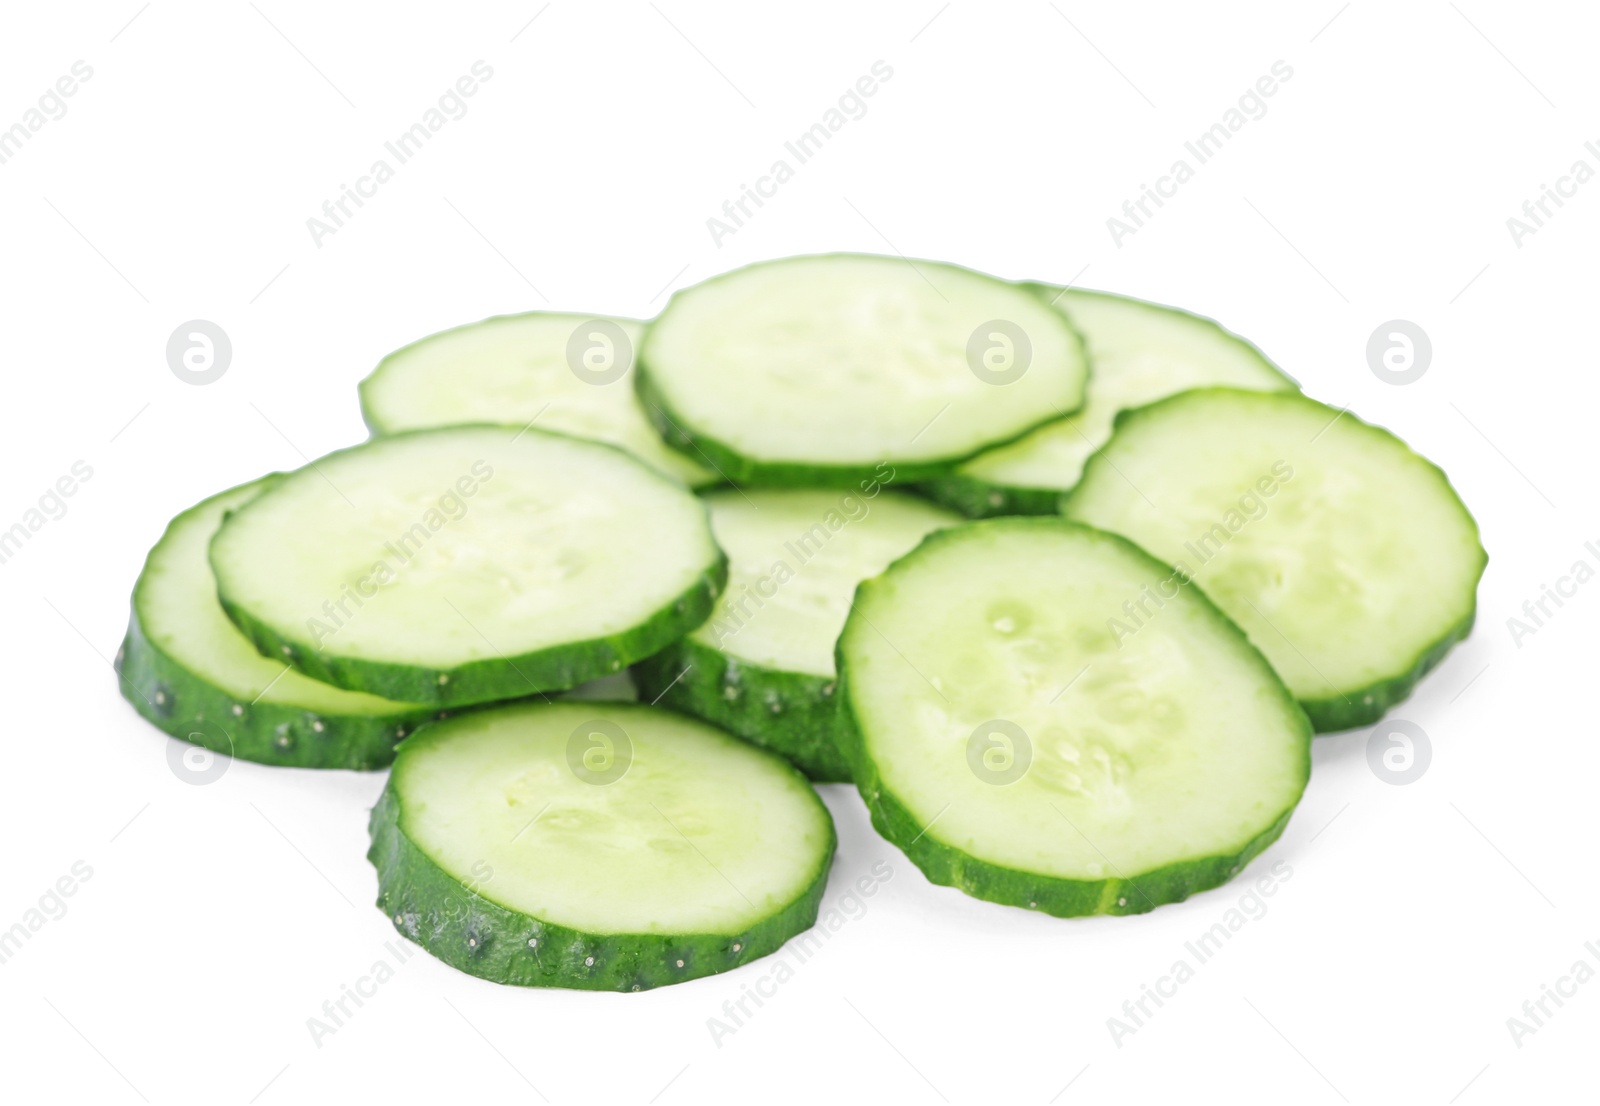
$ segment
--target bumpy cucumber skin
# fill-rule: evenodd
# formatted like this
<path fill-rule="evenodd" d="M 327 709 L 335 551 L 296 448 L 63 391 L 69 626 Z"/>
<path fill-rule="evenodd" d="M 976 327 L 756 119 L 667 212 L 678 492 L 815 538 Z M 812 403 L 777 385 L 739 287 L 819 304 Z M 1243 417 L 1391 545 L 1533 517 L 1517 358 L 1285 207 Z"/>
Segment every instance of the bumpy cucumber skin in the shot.
<path fill-rule="evenodd" d="M 647 364 L 640 361 L 636 387 L 647 414 L 667 444 L 699 462 L 712 466 L 724 480 L 741 486 L 769 488 L 865 488 L 871 484 L 883 482 L 882 468 L 889 467 L 897 483 L 928 481 L 951 474 L 955 467 L 987 450 L 1012 443 L 1043 426 L 1073 414 L 1081 405 L 1052 411 L 1007 438 L 989 442 L 978 449 L 942 458 L 915 461 L 890 457 L 877 462 L 839 465 L 799 462 L 760 461 L 742 454 L 716 439 L 688 429 L 682 419 L 672 411 L 650 377 Z"/>
<path fill-rule="evenodd" d="M 1015 515 L 1048 516 L 1056 513 L 1061 494 L 1061 489 L 1017 486 L 997 484 L 960 472 L 954 472 L 919 484 L 917 490 L 932 501 L 956 511 L 971 519 L 979 519 Z"/>
<path fill-rule="evenodd" d="M 1297 392 L 1300 388 L 1299 382 L 1270 359 L 1255 343 L 1231 330 L 1211 317 L 1174 306 L 1102 290 L 1060 286 L 1039 282 L 1023 282 L 1021 286 L 1070 319 L 1070 311 L 1058 303 L 1058 298 L 1065 292 L 1136 304 L 1187 317 L 1214 326 L 1239 345 L 1245 348 L 1271 372 L 1289 382 Z"/>
<path fill-rule="evenodd" d="M 139 610 L 142 581 L 165 537 L 152 549 L 134 589 L 128 630 L 114 662 L 121 694 L 141 716 L 168 735 L 233 757 L 276 766 L 368 770 L 385 767 L 393 761 L 396 744 L 417 726 L 438 716 L 433 709 L 421 705 L 382 715 L 357 715 L 314 711 L 287 703 L 245 701 L 192 671 L 147 637 Z M 282 478 L 282 473 L 273 473 L 215 494 L 176 516 L 168 525 L 167 532 L 217 499 L 254 485 L 262 491 Z"/>
<path fill-rule="evenodd" d="M 950 886 L 980 900 L 1040 911 L 1058 917 L 1140 914 L 1225 884 L 1282 835 L 1310 777 L 1313 727 L 1286 687 L 1282 689 L 1285 704 L 1299 720 L 1303 755 L 1299 789 L 1286 810 L 1259 834 L 1229 854 L 1191 859 L 1137 874 L 1120 873 L 1107 880 L 1073 880 L 1020 870 L 976 858 L 937 839 L 931 827 L 922 825 L 895 793 L 886 786 L 869 754 L 852 703 L 843 646 L 849 624 L 836 647 L 839 719 L 837 740 L 878 833 L 902 851 L 934 884 Z M 1063 526 L 1093 531 L 1131 550 L 1162 574 L 1171 569 L 1123 537 L 1068 520 L 1020 517 L 1004 521 L 1010 525 Z M 923 542 L 880 575 L 859 584 L 850 620 L 866 594 L 880 586 L 895 567 L 939 542 L 957 539 L 968 527 L 930 532 Z M 1192 592 L 1222 625 L 1234 624 L 1197 589 Z M 1273 669 L 1251 644 L 1264 672 L 1277 679 Z"/>
<path fill-rule="evenodd" d="M 838 841 L 831 817 L 826 817 L 829 838 L 822 862 L 806 889 L 786 907 L 739 934 L 593 934 L 546 922 L 495 903 L 444 871 L 406 835 L 401 825 L 401 804 L 392 776 L 370 818 L 371 847 L 367 856 L 378 872 L 378 904 L 399 932 L 435 957 L 468 974 L 503 984 L 628 992 L 640 991 L 720 973 L 771 953 L 815 923 Z"/>
<path fill-rule="evenodd" d="M 597 318 L 645 326 L 644 322 L 629 317 L 608 315 L 585 315 L 580 313 L 535 311 L 491 316 L 474 323 L 464 324 L 442 330 L 415 340 L 383 357 L 372 371 L 357 384 L 358 399 L 364 425 L 368 428 L 370 438 L 390 437 L 407 431 L 393 429 L 382 424 L 375 412 L 369 392 L 388 364 L 418 346 L 453 332 L 502 321 L 518 319 L 530 315 L 557 315 L 580 322 L 587 319 Z M 709 491 L 725 483 L 722 477 L 712 474 L 686 485 L 697 491 Z"/>
<path fill-rule="evenodd" d="M 916 490 L 930 500 L 973 519 L 1020 515 L 1045 516 L 1056 514 L 1062 489 L 997 484 L 953 469 L 944 474 L 924 481 Z M 1061 315 L 1075 339 L 1087 369 L 1084 398 L 1087 404 L 1089 390 L 1093 388 L 1094 364 L 1088 350 L 1087 339 L 1073 320 L 1049 299 L 1060 289 L 1033 282 L 1022 282 L 1020 287 L 1040 298 Z M 1000 446 L 989 446 L 981 453 Z M 1071 411 L 1060 417 L 1070 417 Z"/>
<path fill-rule="evenodd" d="M 1334 733 L 1377 724 L 1391 708 L 1409 697 L 1423 677 L 1440 663 L 1452 648 L 1469 636 L 1476 619 L 1476 590 L 1489 561 L 1477 523 L 1446 473 L 1439 466 L 1414 451 L 1394 434 L 1345 410 L 1344 417 L 1391 436 L 1404 447 L 1418 463 L 1433 470 L 1455 498 L 1472 529 L 1479 556 L 1478 574 L 1464 616 L 1431 644 L 1420 650 L 1414 661 L 1401 672 L 1368 685 L 1327 696 L 1298 700 L 1310 719 L 1316 734 Z M 1187 393 L 1177 393 L 1141 407 L 1120 411 L 1114 419 L 1113 436 L 1127 423 L 1142 418 L 1161 405 L 1178 399 Z M 1110 440 L 1084 463 L 1085 474 L 1111 444 Z M 1058 509 L 1065 513 L 1073 493 L 1069 491 L 1058 499 Z M 1239 389 L 1210 388 L 1193 391 L 1231 392 Z M 1190 588 L 1203 594 L 1199 585 L 1191 582 Z M 1300 394 L 1307 403 L 1319 402 Z"/>
<path fill-rule="evenodd" d="M 891 466 L 896 481 L 921 480 L 942 474 L 967 457 L 911 462 L 899 459 L 848 465 L 833 465 L 793 462 L 765 462 L 743 455 L 715 438 L 687 429 L 682 418 L 670 409 L 651 377 L 646 362 L 639 362 L 635 388 L 648 417 L 667 444 L 697 462 L 711 466 L 724 481 L 748 487 L 779 488 L 863 488 L 882 479 L 882 467 Z"/>
<path fill-rule="evenodd" d="M 1301 700 L 1301 705 L 1311 719 L 1316 733 L 1326 734 L 1375 725 L 1392 707 L 1408 698 L 1425 675 L 1438 665 L 1454 646 L 1468 637 L 1475 622 L 1476 605 L 1474 596 L 1473 611 L 1435 643 L 1423 651 L 1408 671 L 1351 692 L 1346 696 L 1335 695 L 1323 698 Z"/>
<path fill-rule="evenodd" d="M 919 490 L 930 499 L 974 519 L 1019 515 L 1043 516 L 1056 514 L 1061 497 L 1072 489 L 998 484 L 958 470 L 924 483 Z M 1215 326 L 1255 355 L 1265 367 L 1298 389 L 1298 383 L 1269 359 L 1257 346 L 1208 317 L 1171 306 L 1103 291 L 1073 288 L 1075 293 L 1129 302 L 1187 316 Z M 1064 290 L 1059 286 L 1036 282 L 1025 282 L 1020 285 L 1063 315 L 1077 336 L 1089 367 L 1088 389 L 1093 389 L 1094 363 L 1088 353 L 1087 340 L 1071 319 L 1067 308 L 1058 305 L 1057 300 Z"/>
<path fill-rule="evenodd" d="M 397 744 L 419 724 L 436 718 L 438 713 L 426 707 L 385 715 L 351 715 L 317 712 L 288 704 L 269 702 L 249 703 L 212 684 L 179 663 L 145 636 L 136 605 L 116 663 L 121 693 L 141 716 L 169 735 L 233 757 L 276 766 L 309 768 L 380 769 L 392 763 Z"/>
<path fill-rule="evenodd" d="M 341 688 L 436 708 L 475 705 L 565 689 L 620 671 L 635 661 L 650 656 L 707 620 L 728 579 L 729 559 L 713 542 L 714 559 L 686 589 L 649 618 L 621 633 L 577 642 L 562 643 L 512 657 L 486 658 L 443 669 L 325 654 L 297 638 L 287 637 L 234 602 L 219 581 L 218 598 L 227 616 L 263 655 L 288 661 L 306 675 Z M 567 438 L 618 453 L 681 489 L 682 485 L 615 445 L 544 430 L 545 435 Z M 385 436 L 385 440 L 485 427 L 492 424 L 464 424 L 458 427 L 427 428 Z M 212 541 L 213 566 L 218 530 Z M 360 444 L 338 453 L 366 448 Z"/>
<path fill-rule="evenodd" d="M 622 316 L 604 315 L 589 315 L 573 312 L 529 311 L 490 316 L 471 323 L 460 324 L 420 337 L 385 355 L 371 371 L 357 384 L 358 401 L 363 421 L 372 438 L 385 437 L 408 432 L 385 426 L 375 412 L 375 404 L 371 397 L 385 369 L 394 361 L 411 352 L 416 348 L 447 335 L 491 324 L 522 319 L 531 316 L 542 316 L 570 319 L 575 325 L 589 319 L 603 319 L 625 324 L 643 325 L 643 321 Z M 459 425 L 472 425 L 483 420 L 469 420 Z"/>
<path fill-rule="evenodd" d="M 219 592 L 225 613 L 264 655 L 284 658 L 305 674 L 338 687 L 436 707 L 464 706 L 522 697 L 540 692 L 568 690 L 592 679 L 618 672 L 634 661 L 651 655 L 708 619 L 727 578 L 728 559 L 719 551 L 715 560 L 682 594 L 646 621 L 619 634 L 579 642 L 565 643 L 511 657 L 487 658 L 443 669 L 321 654 L 299 641 L 285 637 Z"/>
<path fill-rule="evenodd" d="M 863 487 L 882 480 L 880 469 L 886 465 L 893 469 L 896 483 L 927 481 L 952 474 L 953 468 L 985 451 L 1014 442 L 1045 425 L 1068 416 L 1082 408 L 1092 370 L 1083 337 L 1062 313 L 1057 312 L 1078 351 L 1085 373 L 1077 404 L 1045 413 L 1037 421 L 1003 440 L 993 441 L 959 455 L 923 460 L 888 458 L 856 464 L 834 465 L 807 462 L 763 461 L 743 454 L 717 439 L 695 431 L 672 409 L 654 382 L 647 355 L 648 327 L 636 355 L 635 388 L 647 415 L 666 443 L 691 459 L 714 468 L 724 481 L 752 487 L 792 488 L 811 487 Z M 1037 295 L 1034 285 L 1008 281 L 958 265 L 940 262 L 943 267 L 966 272 Z M 873 256 L 845 253 L 812 256 L 838 258 Z M 721 279 L 739 271 L 735 270 L 711 279 Z"/>
<path fill-rule="evenodd" d="M 774 669 L 736 658 L 686 636 L 657 654 L 634 665 L 633 672 L 641 700 L 697 717 L 786 758 L 814 782 L 849 782 L 851 771 L 837 745 L 836 679 Z"/>

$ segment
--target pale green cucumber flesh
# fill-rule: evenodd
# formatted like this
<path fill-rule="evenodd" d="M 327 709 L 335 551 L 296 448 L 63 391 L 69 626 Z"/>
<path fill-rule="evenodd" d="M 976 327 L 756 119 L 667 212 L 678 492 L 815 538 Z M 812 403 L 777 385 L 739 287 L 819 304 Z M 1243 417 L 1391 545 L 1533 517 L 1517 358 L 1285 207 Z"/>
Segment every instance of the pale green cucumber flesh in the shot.
<path fill-rule="evenodd" d="M 698 721 L 657 708 L 621 703 L 562 702 L 492 708 L 425 727 L 403 744 L 387 788 L 372 817 L 370 858 L 379 872 L 379 905 L 402 933 L 445 962 L 473 975 L 509 984 L 635 991 L 717 973 L 769 953 L 814 923 L 836 842 L 831 816 L 804 779 L 783 761 Z"/>
<path fill-rule="evenodd" d="M 847 780 L 849 771 L 834 746 L 834 649 L 857 585 L 915 546 L 928 531 L 962 522 L 960 516 L 911 496 L 885 490 L 869 495 L 818 490 L 729 490 L 706 494 L 714 535 L 730 559 L 729 582 L 706 623 L 637 669 L 643 697 L 697 715 L 786 756 L 815 780 Z"/>
<path fill-rule="evenodd" d="M 1036 293 L 1067 316 L 1086 341 L 1091 367 L 1085 403 L 1077 413 L 1043 427 L 1014 442 L 987 451 L 961 465 L 951 476 L 930 483 L 927 490 L 934 498 L 976 518 L 1002 514 L 1055 514 L 1058 496 L 1078 482 L 1087 458 L 1109 439 L 1116 413 L 1191 388 L 1217 385 L 1268 391 L 1295 390 L 1298 386 L 1253 345 L 1209 319 L 1158 304 L 1108 293 L 1035 285 Z"/>
<path fill-rule="evenodd" d="M 1203 388 L 1123 414 L 1111 441 L 1087 465 L 1083 480 L 1062 503 L 1066 516 L 1125 535 L 1189 575 L 1267 656 L 1322 732 L 1373 723 L 1471 629 L 1477 589 L 1487 559 L 1474 521 L 1442 472 L 1388 432 L 1298 394 Z M 1130 626 L 1145 616 L 1135 611 L 1122 619 Z"/>
<path fill-rule="evenodd" d="M 634 390 L 633 362 L 642 334 L 642 323 L 628 319 L 542 312 L 491 318 L 431 335 L 388 355 L 359 386 L 363 417 L 375 435 L 449 425 L 492 423 L 538 427 L 611 443 L 692 486 L 709 486 L 719 479 L 714 471 L 667 447 L 646 417 Z"/>
<path fill-rule="evenodd" d="M 876 827 L 934 881 L 984 899 L 1059 915 L 1139 913 L 1225 882 L 1279 835 L 1309 776 L 1311 726 L 1266 661 L 1233 624 L 1195 589 L 1172 586 L 1161 611 L 1140 633 L 1118 640 L 1107 627 L 1125 598 L 1162 585 L 1172 570 L 1124 539 L 1058 518 L 1016 518 L 983 521 L 935 533 L 883 574 L 862 584 L 838 646 L 843 749 Z"/>
<path fill-rule="evenodd" d="M 683 485 L 612 446 L 536 430 L 479 426 L 417 431 L 386 437 L 330 455 L 287 477 L 230 515 L 211 542 L 210 558 L 225 611 L 264 654 L 288 658 L 305 672 L 341 687 L 442 706 L 470 704 L 570 688 L 652 654 L 704 620 L 726 577 L 726 561 L 712 538 L 704 507 Z"/>
<path fill-rule="evenodd" d="M 884 465 L 902 482 L 937 475 L 983 449 L 1008 441 L 1076 409 L 1082 402 L 1087 367 L 1080 342 L 1063 317 L 1020 286 L 949 265 L 865 255 L 825 255 L 755 264 L 678 292 L 645 333 L 638 386 L 645 409 L 669 443 L 740 484 L 853 486 L 882 475 Z"/>
<path fill-rule="evenodd" d="M 395 745 L 419 723 L 433 717 L 433 707 L 344 690 L 313 680 L 279 661 L 262 656 L 228 619 L 218 601 L 206 547 L 227 513 L 249 501 L 280 477 L 270 476 L 211 497 L 174 518 L 151 551 L 134 589 L 129 629 L 116 661 L 123 694 L 140 714 L 169 735 L 233 756 L 275 765 L 363 769 L 379 768 L 391 762 Z"/>

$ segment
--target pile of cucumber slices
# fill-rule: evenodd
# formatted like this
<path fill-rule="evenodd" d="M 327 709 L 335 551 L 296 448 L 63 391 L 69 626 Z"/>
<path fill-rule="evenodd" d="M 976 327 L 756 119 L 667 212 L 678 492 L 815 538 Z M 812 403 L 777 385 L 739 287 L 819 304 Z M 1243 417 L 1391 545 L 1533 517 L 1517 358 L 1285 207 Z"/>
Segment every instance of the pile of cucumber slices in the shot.
<path fill-rule="evenodd" d="M 359 388 L 372 440 L 209 498 L 173 519 L 139 575 L 118 669 L 124 697 L 172 737 L 266 765 L 392 770 L 370 823 L 379 905 L 403 934 L 460 970 L 502 983 L 634 991 L 717 973 L 773 951 L 816 921 L 837 838 L 813 783 L 854 781 L 877 829 L 937 884 L 1053 916 L 1140 913 L 1226 882 L 1281 834 L 1308 782 L 1312 733 L 1372 725 L 1470 631 L 1485 556 L 1474 521 L 1442 472 L 1388 432 L 1309 398 L 1257 348 L 1207 319 L 1124 296 L 1001 280 L 953 266 L 855 254 L 758 263 L 679 292 L 653 322 L 548 313 L 499 317 L 427 337 L 385 358 Z"/>

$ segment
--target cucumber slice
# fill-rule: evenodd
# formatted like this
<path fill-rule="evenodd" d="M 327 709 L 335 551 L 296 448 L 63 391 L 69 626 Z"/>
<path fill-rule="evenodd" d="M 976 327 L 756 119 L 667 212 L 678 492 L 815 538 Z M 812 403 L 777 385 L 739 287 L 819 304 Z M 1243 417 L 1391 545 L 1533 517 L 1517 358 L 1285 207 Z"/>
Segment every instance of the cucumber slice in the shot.
<path fill-rule="evenodd" d="M 679 483 L 612 446 L 535 430 L 478 426 L 416 431 L 380 439 L 336 453 L 288 476 L 227 517 L 211 544 L 210 558 L 223 608 L 261 651 L 339 687 L 447 707 L 572 687 L 649 655 L 704 621 L 726 578 L 726 560 L 712 538 L 704 506 Z"/>
<path fill-rule="evenodd" d="M 494 423 L 536 426 L 614 444 L 691 486 L 708 486 L 720 479 L 710 469 L 667 447 L 648 421 L 633 388 L 633 362 L 643 327 L 629 319 L 540 312 L 496 317 L 433 334 L 386 356 L 359 387 L 363 417 L 375 436 L 447 425 Z"/>
<path fill-rule="evenodd" d="M 379 875 L 378 904 L 405 936 L 461 971 L 502 983 L 634 992 L 717 973 L 772 952 L 815 922 L 836 842 L 832 819 L 814 791 L 788 764 L 704 724 L 663 710 L 629 704 L 564 702 L 492 708 L 425 727 L 403 744 L 388 784 L 371 818 L 371 859 Z"/>
<path fill-rule="evenodd" d="M 1292 689 L 1320 732 L 1373 724 L 1471 630 L 1477 587 L 1487 561 L 1475 523 L 1442 471 L 1386 431 L 1298 394 L 1202 388 L 1120 415 L 1113 439 L 1087 464 L 1082 482 L 1062 503 L 1066 516 L 1125 534 L 1193 579 L 1240 625 Z M 1148 610 L 1121 617 L 1130 630 L 1161 619 Z"/>
<path fill-rule="evenodd" d="M 834 644 L 845 622 L 856 585 L 914 547 L 928 531 L 962 521 L 960 516 L 906 495 L 885 491 L 872 498 L 824 490 L 725 490 L 705 496 L 717 541 L 730 557 L 730 581 L 707 623 L 634 669 L 643 698 L 693 714 L 787 757 L 813 779 L 828 782 L 849 780 L 849 769 L 836 745 Z"/>
<path fill-rule="evenodd" d="M 986 900 L 1062 915 L 1141 913 L 1223 883 L 1279 836 L 1303 791 L 1310 771 L 1310 726 L 1295 701 L 1245 636 L 1196 589 L 1175 588 L 1159 618 L 1119 645 L 1106 627 L 1124 599 L 1161 586 L 1172 570 L 1122 538 L 1053 517 L 987 520 L 933 533 L 881 575 L 862 584 L 838 645 L 843 748 L 875 826 L 932 880 Z"/>
<path fill-rule="evenodd" d="M 1073 411 L 1082 403 L 1087 367 L 1081 343 L 1062 316 L 1021 287 L 958 267 L 886 257 L 842 254 L 793 258 L 753 265 L 678 292 L 645 333 L 638 384 L 647 412 L 670 443 L 694 456 L 704 455 L 735 482 L 775 485 L 851 485 L 873 479 L 880 463 L 890 465 L 901 480 L 921 479 L 946 471 L 956 462 Z"/>
<path fill-rule="evenodd" d="M 281 766 L 370 769 L 390 764 L 397 742 L 434 712 L 426 705 L 394 701 L 328 686 L 260 654 L 224 615 L 207 559 L 207 546 L 226 515 L 281 478 L 275 474 L 213 496 L 175 517 L 149 554 L 133 592 L 130 624 L 116 662 L 122 694 L 142 716 L 168 735 L 235 757 Z"/>
<path fill-rule="evenodd" d="M 952 475 L 930 482 L 924 490 L 934 498 L 974 518 L 1006 514 L 1055 514 L 1061 494 L 1075 485 L 1089 456 L 1110 438 L 1115 414 L 1190 388 L 1213 385 L 1268 391 L 1294 391 L 1299 387 L 1252 344 L 1209 319 L 1170 307 L 1108 293 L 1034 285 L 1035 292 L 1066 314 L 1085 339 L 1092 367 L 1086 401 L 1077 414 L 1042 427 L 1017 441 L 983 453 L 961 465 Z"/>

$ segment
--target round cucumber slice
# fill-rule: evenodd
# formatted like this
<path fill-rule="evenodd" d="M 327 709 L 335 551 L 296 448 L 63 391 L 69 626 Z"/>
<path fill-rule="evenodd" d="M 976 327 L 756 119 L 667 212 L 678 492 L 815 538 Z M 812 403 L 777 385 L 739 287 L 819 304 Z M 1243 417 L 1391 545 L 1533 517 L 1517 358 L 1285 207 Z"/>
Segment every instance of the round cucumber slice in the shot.
<path fill-rule="evenodd" d="M 569 688 L 652 654 L 704 620 L 726 577 L 726 560 L 713 541 L 704 506 L 678 482 L 609 445 L 533 430 L 479 426 L 418 431 L 382 438 L 331 455 L 288 476 L 228 516 L 211 543 L 210 558 L 223 608 L 260 650 L 336 686 L 447 707 Z"/>
<path fill-rule="evenodd" d="M 1369 725 L 1402 699 L 1473 625 L 1477 585 L 1487 561 L 1475 522 L 1442 472 L 1385 430 L 1298 394 L 1201 388 L 1119 416 L 1113 439 L 1087 464 L 1082 482 L 1062 503 L 1066 516 L 1126 535 L 1197 582 L 1268 657 L 1321 732 Z M 1131 630 L 1160 618 L 1136 611 L 1121 620 Z"/>
<path fill-rule="evenodd" d="M 1068 316 L 1086 342 L 1092 368 L 1085 403 L 1077 413 L 1047 425 L 1014 442 L 987 451 L 959 466 L 951 475 L 927 483 L 925 490 L 934 498 L 974 518 L 1006 514 L 1055 514 L 1061 494 L 1077 484 L 1087 458 L 1110 438 L 1116 413 L 1187 389 L 1211 385 L 1267 391 L 1295 391 L 1299 386 L 1268 360 L 1258 348 L 1209 319 L 1170 307 L 1109 293 L 1034 285 L 1035 292 Z"/>
<path fill-rule="evenodd" d="M 645 416 L 634 390 L 633 364 L 643 324 L 629 319 L 540 312 L 496 317 L 433 334 L 386 356 L 359 387 L 363 417 L 375 436 L 448 425 L 494 423 L 537 427 L 611 443 L 694 487 L 715 484 L 720 478 L 710 469 L 667 447 Z"/>
<path fill-rule="evenodd" d="M 1063 317 L 1020 286 L 950 265 L 864 255 L 797 257 L 753 265 L 678 292 L 646 331 L 638 386 L 648 414 L 669 442 L 694 457 L 707 456 L 718 470 L 739 484 L 850 485 L 873 478 L 880 463 L 890 465 L 899 480 L 921 479 L 946 471 L 956 462 L 1073 411 L 1082 403 L 1087 367 L 1081 343 Z"/>
<path fill-rule="evenodd" d="M 1063 915 L 1139 913 L 1224 883 L 1279 835 L 1303 792 L 1310 770 L 1310 725 L 1291 695 L 1244 635 L 1196 589 L 1167 586 L 1173 571 L 1124 539 L 1058 518 L 1016 517 L 979 522 L 933 533 L 881 575 L 862 584 L 838 645 L 843 748 L 875 826 L 932 880 L 986 900 Z M 1139 634 L 1118 641 L 1106 626 L 1125 598 L 1166 590 L 1165 607 Z"/>
<path fill-rule="evenodd" d="M 122 693 L 140 715 L 171 736 L 235 757 L 281 766 L 362 769 L 382 768 L 393 759 L 395 745 L 419 723 L 433 717 L 433 708 L 340 689 L 309 678 L 284 663 L 262 656 L 223 613 L 207 558 L 207 546 L 226 515 L 281 478 L 275 474 L 213 496 L 174 518 L 150 553 L 133 591 L 130 624 L 116 662 Z"/>
<path fill-rule="evenodd" d="M 958 515 L 906 495 L 883 490 L 872 497 L 822 490 L 724 490 L 705 496 L 717 541 L 730 557 L 730 581 L 706 623 L 657 655 L 634 666 L 642 698 L 696 715 L 787 757 L 813 779 L 828 782 L 849 780 L 849 770 L 835 743 L 836 720 L 834 646 L 858 584 L 916 545 L 928 531 L 962 521 Z"/>
<path fill-rule="evenodd" d="M 440 959 L 470 974 L 508 984 L 636 991 L 717 973 L 770 953 L 814 923 L 835 848 L 835 832 L 828 811 L 802 777 L 783 761 L 700 722 L 662 710 L 629 704 L 564 702 L 492 708 L 427 726 L 403 744 L 387 787 L 371 818 L 371 858 L 379 875 L 378 904 L 402 933 Z"/>

